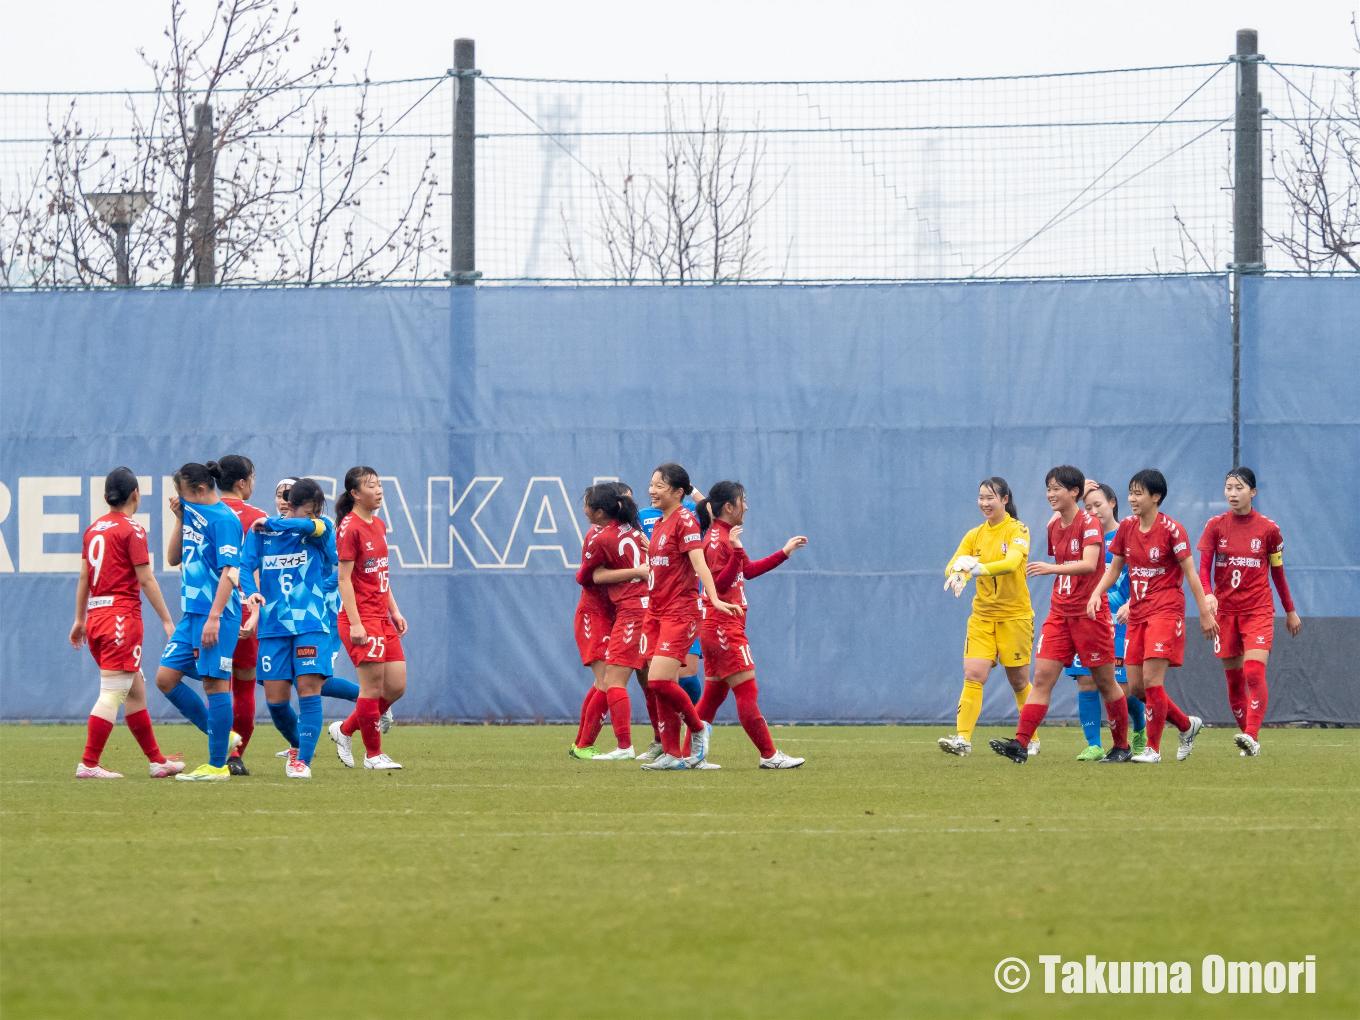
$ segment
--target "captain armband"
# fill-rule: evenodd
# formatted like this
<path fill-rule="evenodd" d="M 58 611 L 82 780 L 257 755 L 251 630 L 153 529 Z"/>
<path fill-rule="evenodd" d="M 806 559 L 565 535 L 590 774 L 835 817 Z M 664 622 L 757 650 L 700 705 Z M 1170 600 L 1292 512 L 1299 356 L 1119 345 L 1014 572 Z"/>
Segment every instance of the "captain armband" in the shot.
<path fill-rule="evenodd" d="M 1281 567 L 1283 563 L 1283 555 L 1281 550 L 1270 554 L 1269 563 L 1271 567 Z"/>
<path fill-rule="evenodd" d="M 313 537 L 320 537 L 325 534 L 325 525 L 322 520 L 318 519 L 314 521 L 314 526 Z"/>

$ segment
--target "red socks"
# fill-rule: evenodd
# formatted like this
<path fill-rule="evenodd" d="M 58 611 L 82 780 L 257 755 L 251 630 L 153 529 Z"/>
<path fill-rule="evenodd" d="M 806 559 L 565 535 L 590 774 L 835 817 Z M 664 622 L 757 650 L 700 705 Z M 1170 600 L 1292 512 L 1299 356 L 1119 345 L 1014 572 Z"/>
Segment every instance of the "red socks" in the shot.
<path fill-rule="evenodd" d="M 1048 711 L 1048 706 L 1031 703 L 1026 703 L 1022 709 L 1020 715 L 1019 725 L 1016 732 L 1016 740 L 1027 747 L 1031 741 L 1036 730 Z"/>
<path fill-rule="evenodd" d="M 758 685 L 753 678 L 736 686 L 733 690 L 738 716 L 742 726 L 763 759 L 772 757 L 776 751 L 766 722 L 758 706 Z M 707 685 L 700 705 L 709 699 L 709 687 L 714 685 Z M 726 682 L 720 682 L 726 688 Z M 706 721 L 712 717 L 705 717 Z"/>
<path fill-rule="evenodd" d="M 356 729 L 360 732 L 367 757 L 375 757 L 381 753 L 381 736 L 378 730 L 378 719 L 380 715 L 379 704 L 380 699 L 359 697 L 356 701 L 354 711 L 341 725 L 341 732 L 347 736 L 352 736 Z"/>
<path fill-rule="evenodd" d="M 1155 751 L 1160 751 L 1160 741 L 1167 717 L 1168 698 L 1162 686 L 1154 686 L 1145 688 L 1144 698 L 1147 714 L 1147 746 Z"/>
<path fill-rule="evenodd" d="M 662 742 L 658 711 L 658 705 L 656 697 L 649 685 L 644 685 L 643 690 L 646 707 L 653 732 L 653 739 L 657 742 Z"/>
<path fill-rule="evenodd" d="M 1267 708 L 1268 696 L 1266 677 L 1266 664 L 1255 660 L 1245 660 L 1242 670 L 1248 690 L 1245 724 L 1242 731 L 1253 739 L 1257 738 Z"/>
<path fill-rule="evenodd" d="M 1166 721 L 1174 726 L 1179 732 L 1185 732 L 1189 730 L 1190 726 L 1189 718 L 1174 702 L 1166 693 L 1164 688 L 1161 688 L 1166 701 Z"/>
<path fill-rule="evenodd" d="M 1225 675 L 1227 683 L 1227 692 L 1231 710 L 1240 732 L 1246 732 L 1247 718 L 1248 686 L 1243 667 L 1235 669 L 1225 669 Z"/>
<path fill-rule="evenodd" d="M 689 729 L 696 732 L 702 729 L 703 722 L 698 715 L 695 705 L 675 680 L 650 680 L 649 684 L 661 705 L 669 708 L 680 715 Z"/>
<path fill-rule="evenodd" d="M 696 710 L 699 716 L 703 721 L 711 723 L 716 718 L 716 713 L 727 698 L 730 688 L 726 682 L 721 680 L 706 680 L 702 695 Z"/>
<path fill-rule="evenodd" d="M 89 715 L 87 723 L 87 741 L 81 763 L 88 767 L 94 767 L 99 764 L 101 754 L 115 723 L 94 715 Z"/>
<path fill-rule="evenodd" d="M 580 721 L 575 742 L 577 749 L 591 746 L 602 728 L 603 716 L 607 707 L 607 698 L 604 691 L 592 686 L 583 700 Z"/>
<path fill-rule="evenodd" d="M 378 698 L 379 706 L 379 714 L 381 715 L 386 713 L 393 703 L 384 698 Z"/>
<path fill-rule="evenodd" d="M 165 756 L 161 753 L 154 735 L 153 728 L 148 710 L 144 710 L 126 715 L 125 722 L 143 752 L 150 762 L 160 764 L 166 761 Z"/>
<path fill-rule="evenodd" d="M 658 696 L 656 710 L 656 728 L 664 753 L 683 758 L 681 744 L 681 722 L 679 714 L 671 707 L 669 703 Z"/>
<path fill-rule="evenodd" d="M 1130 721 L 1126 696 L 1121 697 L 1105 702 L 1105 709 L 1110 722 L 1113 746 L 1119 748 L 1129 748 L 1128 736 Z"/>
<path fill-rule="evenodd" d="M 632 747 L 631 728 L 631 703 L 626 687 L 615 687 L 607 689 L 606 698 L 612 727 L 620 748 Z"/>
<path fill-rule="evenodd" d="M 232 753 L 238 757 L 244 753 L 253 733 L 256 710 L 256 680 L 239 680 L 233 679 L 231 683 L 232 705 L 232 729 L 241 737 L 241 743 Z"/>

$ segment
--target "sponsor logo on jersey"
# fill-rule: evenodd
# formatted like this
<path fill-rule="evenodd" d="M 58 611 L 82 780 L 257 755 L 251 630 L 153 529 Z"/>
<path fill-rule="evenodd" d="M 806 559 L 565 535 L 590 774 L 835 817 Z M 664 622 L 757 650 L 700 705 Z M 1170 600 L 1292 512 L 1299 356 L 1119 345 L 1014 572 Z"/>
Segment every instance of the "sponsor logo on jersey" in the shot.
<path fill-rule="evenodd" d="M 369 557 L 364 560 L 364 572 L 368 573 L 389 567 L 389 557 L 384 556 L 382 557 Z"/>
<path fill-rule="evenodd" d="M 670 566 L 669 556 L 652 556 L 649 561 L 651 566 L 655 567 L 662 566 Z"/>
<path fill-rule="evenodd" d="M 1172 554 L 1184 552 L 1188 549 L 1188 542 L 1183 541 L 1173 546 Z"/>
<path fill-rule="evenodd" d="M 1221 537 L 1218 541 L 1218 546 L 1221 550 L 1228 546 L 1228 539 L 1225 537 Z"/>
<path fill-rule="evenodd" d="M 668 536 L 664 534 L 656 538 L 656 546 L 658 550 L 663 547 Z"/>
<path fill-rule="evenodd" d="M 93 528 L 94 532 L 101 532 L 117 526 L 117 521 L 97 521 Z"/>
<path fill-rule="evenodd" d="M 218 550 L 220 555 L 227 556 L 234 556 L 239 554 L 239 548 L 233 545 L 221 545 Z"/>
<path fill-rule="evenodd" d="M 701 536 L 697 533 L 688 534 L 684 536 L 683 541 L 699 541 Z"/>
<path fill-rule="evenodd" d="M 1149 550 L 1149 559 L 1156 561 L 1160 558 L 1160 548 L 1155 546 Z"/>
<path fill-rule="evenodd" d="M 1130 567 L 1128 570 L 1130 577 L 1145 578 L 1151 578 L 1160 576 L 1166 573 L 1166 568 L 1162 567 Z"/>
<path fill-rule="evenodd" d="M 1070 548 L 1071 552 L 1075 553 L 1079 551 L 1080 545 L 1079 540 L 1074 538 L 1070 543 Z"/>
<path fill-rule="evenodd" d="M 203 534 L 185 523 L 183 530 L 183 540 L 191 544 L 201 546 L 205 540 Z"/>
<path fill-rule="evenodd" d="M 304 551 L 294 553 L 265 556 L 262 562 L 262 568 L 268 570 L 284 570 L 301 568 L 306 565 L 309 555 Z"/>
<path fill-rule="evenodd" d="M 114 603 L 114 597 L 110 596 L 104 596 L 100 597 L 90 597 L 87 601 L 87 610 L 111 607 Z"/>
<path fill-rule="evenodd" d="M 1023 548 L 1028 548 L 1028 541 L 1022 538 L 1015 538 L 1014 544 Z M 1006 547 L 1005 542 L 1002 547 L 1004 554 Z"/>
<path fill-rule="evenodd" d="M 314 658 L 318 655 L 317 646 L 313 645 L 300 645 L 295 647 L 295 658 L 308 659 Z"/>
<path fill-rule="evenodd" d="M 1252 538 L 1250 544 L 1252 552 L 1259 552 L 1262 547 L 1262 541 L 1258 538 Z"/>
<path fill-rule="evenodd" d="M 1262 561 L 1258 558 L 1239 556 L 1232 556 L 1224 558 L 1228 567 L 1241 567 L 1258 568 L 1262 566 Z"/>
<path fill-rule="evenodd" d="M 1100 533 L 1099 529 L 1093 529 L 1084 531 L 1083 538 L 1087 537 L 1100 536 Z"/>

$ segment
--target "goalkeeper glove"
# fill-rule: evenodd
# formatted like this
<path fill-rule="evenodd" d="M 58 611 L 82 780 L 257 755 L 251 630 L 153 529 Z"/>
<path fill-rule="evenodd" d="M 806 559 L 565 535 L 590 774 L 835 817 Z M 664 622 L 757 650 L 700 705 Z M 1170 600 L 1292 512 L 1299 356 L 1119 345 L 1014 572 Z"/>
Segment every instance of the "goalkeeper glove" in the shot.
<path fill-rule="evenodd" d="M 971 556 L 961 556 L 949 567 L 950 573 L 968 573 L 978 562 L 978 558 Z"/>

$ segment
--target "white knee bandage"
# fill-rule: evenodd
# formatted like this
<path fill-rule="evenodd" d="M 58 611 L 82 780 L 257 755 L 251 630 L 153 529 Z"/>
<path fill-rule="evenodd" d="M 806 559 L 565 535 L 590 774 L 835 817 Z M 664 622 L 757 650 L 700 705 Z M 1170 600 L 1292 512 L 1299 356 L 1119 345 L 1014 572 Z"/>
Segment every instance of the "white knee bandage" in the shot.
<path fill-rule="evenodd" d="M 102 692 L 121 693 L 118 704 L 122 703 L 139 673 L 135 671 L 123 671 L 101 670 L 100 688 Z"/>
<path fill-rule="evenodd" d="M 128 695 L 126 690 L 122 691 L 102 690 L 97 700 L 97 704 L 104 707 L 116 717 L 119 708 L 125 701 Z"/>

